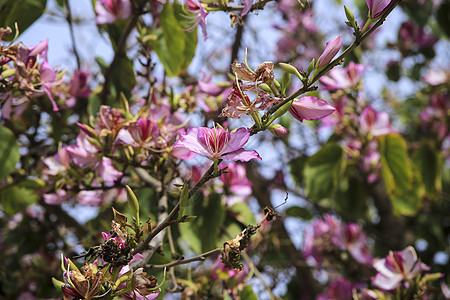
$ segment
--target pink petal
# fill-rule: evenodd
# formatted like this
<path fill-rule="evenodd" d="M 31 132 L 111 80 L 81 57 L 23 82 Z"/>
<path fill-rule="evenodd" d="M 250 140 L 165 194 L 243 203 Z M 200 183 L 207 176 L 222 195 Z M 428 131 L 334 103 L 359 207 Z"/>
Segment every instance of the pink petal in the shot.
<path fill-rule="evenodd" d="M 250 131 L 246 128 L 242 127 L 231 133 L 229 142 L 225 149 L 224 153 L 232 152 L 239 149 L 243 147 L 248 140 L 250 135 Z"/>
<path fill-rule="evenodd" d="M 97 171 L 98 175 L 106 182 L 111 182 L 111 183 L 117 180 L 122 176 L 122 172 L 119 171 L 115 169 L 110 158 L 103 157 L 96 171 Z"/>
<path fill-rule="evenodd" d="M 329 63 L 339 51 L 341 47 L 342 43 L 341 39 L 341 35 L 340 35 L 335 38 L 327 42 L 326 45 L 324 52 L 322 54 L 319 59 L 319 63 L 318 67 L 319 69 Z"/>
<path fill-rule="evenodd" d="M 246 162 L 252 159 L 260 159 L 261 161 L 261 158 L 257 152 L 255 150 L 251 151 L 247 151 L 242 148 L 235 151 L 221 156 L 221 158 L 225 160 L 240 161 Z"/>
<path fill-rule="evenodd" d="M 241 17 L 245 16 L 250 10 L 252 6 L 253 2 L 253 0 L 241 0 L 244 6 L 244 8 L 241 13 Z"/>
<path fill-rule="evenodd" d="M 291 106 L 289 110 L 292 115 L 301 122 L 305 119 L 306 120 L 314 120 L 321 119 L 331 114 L 335 111 L 334 107 L 330 105 L 326 101 L 313 96 L 307 96 L 309 97 L 304 97 L 294 102 Z"/>
<path fill-rule="evenodd" d="M 210 83 L 199 81 L 198 82 L 198 86 L 201 92 L 208 94 L 215 97 L 219 96 L 224 90 L 224 88 L 219 86 L 218 85 L 214 83 Z"/>

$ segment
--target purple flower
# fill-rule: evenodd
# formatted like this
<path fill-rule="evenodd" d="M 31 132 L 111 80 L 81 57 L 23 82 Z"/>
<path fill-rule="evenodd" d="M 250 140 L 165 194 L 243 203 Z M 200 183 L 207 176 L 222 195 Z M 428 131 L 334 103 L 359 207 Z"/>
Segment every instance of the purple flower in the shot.
<path fill-rule="evenodd" d="M 66 147 L 66 151 L 67 150 L 71 158 L 75 164 L 81 167 L 89 166 L 95 169 L 96 175 L 102 178 L 106 183 L 111 183 L 118 179 L 122 176 L 122 172 L 115 169 L 110 158 L 98 156 L 100 149 L 90 143 L 86 134 L 82 130 L 77 138 L 77 145 L 73 145 Z"/>
<path fill-rule="evenodd" d="M 221 159 L 237 161 L 248 161 L 252 159 L 262 159 L 256 151 L 247 151 L 242 148 L 244 144 L 248 141 L 250 134 L 249 130 L 245 128 L 240 128 L 233 132 L 230 132 L 224 129 L 218 127 L 214 128 L 198 127 L 200 128 L 191 128 L 174 143 L 172 154 L 173 156 L 184 160 L 192 158 L 197 154 L 205 156 L 212 159 Z"/>
<path fill-rule="evenodd" d="M 244 197 L 251 195 L 252 191 L 252 183 L 247 179 L 245 166 L 243 165 L 232 162 L 230 163 L 221 163 L 220 169 L 227 167 L 227 173 L 222 174 L 219 178 L 224 184 L 233 194 Z"/>
<path fill-rule="evenodd" d="M 318 68 L 319 69 L 331 62 L 331 61 L 339 51 L 341 47 L 342 43 L 341 35 L 340 35 L 335 38 L 327 42 L 326 45 L 325 49 L 321 56 L 319 57 Z"/>
<path fill-rule="evenodd" d="M 367 246 L 366 236 L 361 231 L 358 225 L 353 223 L 351 223 L 342 228 L 340 244 L 347 249 L 355 260 L 362 264 L 368 265 L 372 265 L 372 261 L 373 259 Z"/>
<path fill-rule="evenodd" d="M 391 2 L 391 0 L 366 0 L 369 10 L 369 15 L 370 19 L 376 19 L 380 17 Z"/>
<path fill-rule="evenodd" d="M 360 117 L 359 117 L 361 133 L 366 134 L 370 133 L 374 136 L 383 135 L 389 133 L 393 131 L 393 129 L 390 124 L 389 119 L 389 115 L 385 112 L 379 112 L 370 106 L 367 106 L 363 111 Z"/>
<path fill-rule="evenodd" d="M 372 283 L 378 287 L 385 290 L 394 290 L 402 280 L 408 279 L 412 279 L 418 275 L 423 271 L 427 271 L 431 268 L 418 260 L 416 252 L 412 246 L 409 246 L 402 251 L 395 252 L 391 251 L 387 257 L 382 259 L 375 259 L 373 266 L 378 272 Z"/>
<path fill-rule="evenodd" d="M 47 95 L 51 102 L 53 107 L 53 111 L 59 111 L 59 109 L 52 95 L 51 91 L 52 85 L 57 84 L 56 80 L 57 74 L 55 70 L 48 64 L 46 60 L 41 64 L 40 75 L 40 80 L 42 84 L 42 87 Z"/>
<path fill-rule="evenodd" d="M 244 8 L 242 11 L 240 16 L 242 17 L 246 15 L 250 10 L 252 6 L 253 2 L 253 0 L 241 0 L 242 4 L 243 2 Z"/>
<path fill-rule="evenodd" d="M 99 24 L 105 24 L 112 23 L 119 19 L 126 19 L 130 16 L 131 12 L 131 4 L 129 0 L 96 0 L 95 10 L 97 14 L 96 23 Z"/>
<path fill-rule="evenodd" d="M 186 5 L 190 11 L 195 15 L 191 16 L 187 16 L 187 18 L 192 19 L 193 23 L 193 25 L 189 28 L 186 30 L 193 30 L 199 24 L 202 29 L 202 31 L 205 41 L 208 37 L 206 29 L 206 23 L 207 25 L 206 16 L 209 14 L 205 10 L 201 4 L 202 3 L 198 0 L 186 0 Z"/>
<path fill-rule="evenodd" d="M 324 118 L 332 113 L 336 110 L 333 106 L 329 105 L 326 101 L 313 96 L 307 96 L 293 102 L 289 110 L 294 117 L 301 122 L 304 120 L 316 120 Z"/>
<path fill-rule="evenodd" d="M 75 70 L 72 78 L 69 83 L 69 93 L 73 96 L 79 98 L 86 98 L 90 96 L 91 92 L 91 91 L 87 82 L 89 78 L 90 74 L 87 71 L 83 70 Z"/>
<path fill-rule="evenodd" d="M 346 68 L 334 68 L 330 71 L 328 76 L 322 76 L 319 80 L 322 85 L 323 85 L 324 89 L 333 91 L 334 90 L 345 89 L 349 88 L 356 87 L 359 82 L 366 67 L 361 64 L 355 64 L 354 62 L 350 62 Z"/>
<path fill-rule="evenodd" d="M 123 129 L 119 132 L 119 139 L 126 144 L 131 145 L 135 147 L 147 148 L 151 147 L 155 145 L 155 141 L 158 136 L 158 127 L 157 123 L 147 118 L 141 118 L 137 121 L 129 124 L 127 130 Z"/>
<path fill-rule="evenodd" d="M 340 277 L 335 281 L 331 283 L 326 293 L 318 296 L 317 300 L 327 300 L 331 299 L 336 300 L 343 300 L 352 299 L 352 290 L 356 288 L 358 286 L 353 285 L 353 284 L 342 277 Z"/>

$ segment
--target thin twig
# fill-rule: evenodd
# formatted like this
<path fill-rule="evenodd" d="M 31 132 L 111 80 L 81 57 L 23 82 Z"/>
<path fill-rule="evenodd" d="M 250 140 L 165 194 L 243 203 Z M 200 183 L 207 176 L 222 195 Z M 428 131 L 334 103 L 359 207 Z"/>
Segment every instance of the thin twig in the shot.
<path fill-rule="evenodd" d="M 179 201 L 165 219 L 156 226 L 137 246 L 134 251 L 134 253 L 138 253 L 146 248 L 149 242 L 165 228 L 171 224 L 174 219 L 180 208 L 180 204 Z M 207 170 L 203 176 L 191 189 L 188 196 L 189 198 L 193 196 L 198 190 L 201 186 L 211 179 L 215 177 L 214 170 L 214 164 L 212 164 L 210 168 Z M 219 163 L 223 160 L 219 160 Z"/>
<path fill-rule="evenodd" d="M 243 257 L 246 262 L 250 267 L 253 271 L 256 276 L 263 284 L 265 288 L 269 294 L 271 300 L 275 300 L 278 299 L 272 292 L 271 288 L 270 287 L 265 280 L 261 273 L 255 265 L 245 250 L 241 252 L 241 253 Z"/>
<path fill-rule="evenodd" d="M 192 262 L 199 261 L 204 261 L 207 257 L 215 255 L 220 253 L 222 249 L 223 248 L 216 248 L 216 249 L 209 251 L 193 257 L 187 259 L 179 258 L 181 259 L 166 264 L 158 265 L 146 265 L 147 270 L 148 269 L 162 269 L 179 265 L 187 264 Z"/>
<path fill-rule="evenodd" d="M 75 36 L 73 26 L 71 9 L 70 7 L 69 0 L 64 0 L 67 11 L 66 16 L 67 23 L 68 22 L 71 40 L 73 50 L 76 60 L 78 69 L 81 69 L 81 62 L 80 58 L 76 45 Z"/>

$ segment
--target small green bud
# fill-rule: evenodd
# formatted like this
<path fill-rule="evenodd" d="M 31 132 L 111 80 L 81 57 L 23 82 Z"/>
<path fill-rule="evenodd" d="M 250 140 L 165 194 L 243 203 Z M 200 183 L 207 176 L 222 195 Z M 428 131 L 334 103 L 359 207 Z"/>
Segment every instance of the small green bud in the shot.
<path fill-rule="evenodd" d="M 270 93 L 272 93 L 272 91 L 268 85 L 264 83 L 262 85 L 261 83 L 258 87 L 264 91 Z"/>
<path fill-rule="evenodd" d="M 283 105 L 272 115 L 267 124 L 271 124 L 278 118 L 284 115 L 289 109 L 295 99 L 288 102 Z"/>
<path fill-rule="evenodd" d="M 430 273 L 432 274 L 428 274 L 424 275 L 422 279 L 421 280 L 421 284 L 424 284 L 430 282 L 435 281 L 443 277 L 443 274 L 441 273 Z"/>
<path fill-rule="evenodd" d="M 276 80 L 274 78 L 273 83 L 274 83 L 277 90 L 280 91 L 281 91 L 281 87 L 280 83 Z"/>
<path fill-rule="evenodd" d="M 290 74 L 292 74 L 296 76 L 301 80 L 305 79 L 303 77 L 297 69 L 298 68 L 296 68 L 290 64 L 283 63 L 279 63 L 279 66 L 286 72 Z"/>
<path fill-rule="evenodd" d="M 313 58 L 309 65 L 307 69 L 307 74 L 309 75 L 313 70 L 315 66 L 315 59 Z"/>
<path fill-rule="evenodd" d="M 282 79 L 282 95 L 285 95 L 285 93 L 290 81 L 290 74 L 288 72 L 284 72 Z"/>
<path fill-rule="evenodd" d="M 128 204 L 131 209 L 136 217 L 137 224 L 139 224 L 139 203 L 137 198 L 130 186 L 126 185 L 126 189 Z"/>
<path fill-rule="evenodd" d="M 351 25 L 351 27 L 355 28 L 356 27 L 354 14 L 352 12 L 346 5 L 344 5 L 345 13 L 348 20 Z"/>
<path fill-rule="evenodd" d="M 289 129 L 286 128 L 279 124 L 271 124 L 268 128 L 268 129 L 273 135 L 283 137 L 283 136 L 287 136 L 290 132 Z"/>
<path fill-rule="evenodd" d="M 3 78 L 7 78 L 15 74 L 16 69 L 14 68 L 9 68 L 11 69 L 7 69 L 1 73 L 1 77 Z"/>

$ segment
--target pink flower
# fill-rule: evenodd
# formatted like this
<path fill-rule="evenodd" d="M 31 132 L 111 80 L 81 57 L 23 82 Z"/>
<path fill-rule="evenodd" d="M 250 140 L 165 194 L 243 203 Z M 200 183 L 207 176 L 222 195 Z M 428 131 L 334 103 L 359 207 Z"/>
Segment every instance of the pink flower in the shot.
<path fill-rule="evenodd" d="M 301 122 L 304 120 L 315 120 L 324 118 L 332 113 L 336 110 L 333 106 L 329 105 L 326 101 L 313 96 L 307 96 L 293 102 L 289 110 L 294 117 Z"/>
<path fill-rule="evenodd" d="M 366 236 L 362 232 L 358 225 L 353 223 L 350 223 L 342 229 L 339 243 L 350 252 L 350 253 L 355 260 L 362 264 L 368 265 L 372 265 L 372 261 L 373 259 L 367 246 Z"/>
<path fill-rule="evenodd" d="M 243 2 L 244 8 L 242 11 L 240 16 L 242 17 L 246 15 L 250 10 L 252 6 L 253 2 L 253 0 L 241 0 L 242 4 Z"/>
<path fill-rule="evenodd" d="M 96 0 L 95 10 L 97 14 L 96 23 L 99 24 L 105 24 L 112 23 L 119 19 L 126 19 L 130 16 L 131 12 L 131 4 L 129 0 Z"/>
<path fill-rule="evenodd" d="M 77 138 L 77 145 L 72 145 L 67 147 L 66 149 L 74 163 L 79 166 L 82 167 L 88 166 L 95 169 L 96 175 L 102 178 L 106 183 L 111 183 L 118 179 L 122 176 L 122 172 L 115 169 L 110 158 L 98 156 L 100 149 L 90 143 L 86 134 L 82 130 Z"/>
<path fill-rule="evenodd" d="M 82 98 L 86 98 L 90 96 L 91 92 L 87 81 L 88 81 L 90 75 L 87 71 L 83 70 L 75 70 L 72 78 L 69 83 L 69 92 L 73 97 Z"/>
<path fill-rule="evenodd" d="M 230 163 L 225 163 L 221 164 L 220 169 L 227 167 L 227 173 L 222 174 L 219 178 L 224 183 L 225 187 L 229 189 L 234 194 L 245 197 L 251 195 L 252 191 L 252 183 L 247 179 L 246 174 L 246 170 L 244 165 L 232 162 Z"/>
<path fill-rule="evenodd" d="M 385 112 L 379 112 L 370 106 L 367 106 L 363 111 L 360 117 L 359 117 L 361 133 L 366 134 L 370 133 L 374 136 L 383 135 L 389 133 L 393 131 L 393 129 L 390 124 L 389 119 L 389 115 Z"/>
<path fill-rule="evenodd" d="M 448 76 L 447 73 L 443 70 L 442 69 L 438 70 L 432 69 L 425 73 L 425 74 L 423 77 L 424 81 L 433 86 L 437 86 L 446 83 L 448 79 L 447 80 Z"/>
<path fill-rule="evenodd" d="M 51 90 L 52 85 L 56 83 L 56 79 L 57 75 L 56 71 L 46 62 L 48 61 L 44 61 L 41 65 L 40 74 L 40 78 L 42 85 L 42 87 L 47 95 L 51 102 L 53 107 L 53 111 L 59 111 L 59 109 L 52 95 Z"/>
<path fill-rule="evenodd" d="M 319 69 L 331 62 L 331 61 L 339 51 L 341 47 L 342 43 L 341 35 L 340 35 L 335 38 L 327 42 L 326 45 L 325 49 L 321 56 L 319 57 L 318 68 Z"/>
<path fill-rule="evenodd" d="M 358 287 L 354 285 L 343 277 L 339 277 L 337 280 L 331 283 L 326 293 L 318 296 L 316 300 L 327 300 L 331 299 L 336 300 L 343 300 L 352 299 L 352 290 Z"/>
<path fill-rule="evenodd" d="M 176 141 L 173 147 L 172 156 L 185 160 L 192 158 L 197 154 L 205 156 L 212 159 L 221 159 L 237 161 L 248 161 L 252 159 L 262 159 L 256 151 L 247 151 L 242 148 L 244 144 L 248 141 L 250 134 L 249 130 L 245 128 L 240 128 L 233 132 L 230 132 L 224 129 L 218 127 L 214 128 L 198 127 L 200 128 L 191 128 Z"/>
<path fill-rule="evenodd" d="M 368 6 L 370 19 L 376 19 L 380 17 L 388 6 L 390 4 L 391 0 L 366 0 L 366 2 Z"/>
<path fill-rule="evenodd" d="M 416 252 L 412 246 L 409 246 L 402 251 L 394 252 L 391 251 L 387 257 L 382 259 L 375 259 L 373 266 L 378 272 L 373 282 L 374 285 L 387 291 L 395 289 L 402 280 L 408 279 L 412 279 L 418 275 L 423 271 L 427 271 L 431 268 L 418 260 Z"/>
<path fill-rule="evenodd" d="M 326 90 L 334 90 L 345 89 L 349 88 L 356 87 L 359 82 L 366 67 L 363 65 L 350 62 L 346 68 L 333 68 L 327 76 L 322 76 L 319 80 L 320 82 Z"/>
<path fill-rule="evenodd" d="M 129 124 L 127 130 L 123 129 L 119 132 L 119 139 L 126 144 L 131 145 L 135 147 L 147 148 L 151 147 L 155 144 L 155 140 L 158 136 L 158 127 L 157 123 L 147 118 L 140 118 L 137 122 L 133 122 Z"/>
<path fill-rule="evenodd" d="M 206 23 L 207 25 L 206 16 L 209 14 L 205 10 L 201 4 L 202 3 L 198 0 L 186 0 L 186 4 L 188 8 L 194 15 L 192 16 L 188 16 L 186 17 L 193 20 L 193 25 L 187 30 L 193 30 L 199 24 L 202 29 L 202 31 L 205 41 L 208 37 L 206 30 Z"/>

